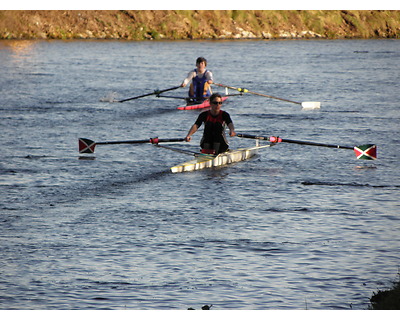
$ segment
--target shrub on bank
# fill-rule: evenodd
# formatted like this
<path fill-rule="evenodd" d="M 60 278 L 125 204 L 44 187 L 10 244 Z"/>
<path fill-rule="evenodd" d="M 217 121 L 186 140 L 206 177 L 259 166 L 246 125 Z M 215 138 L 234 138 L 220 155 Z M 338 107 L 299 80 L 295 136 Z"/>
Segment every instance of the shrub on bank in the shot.
<path fill-rule="evenodd" d="M 399 276 L 399 280 L 395 281 L 392 288 L 387 290 L 378 290 L 378 292 L 373 294 L 373 295 L 370 299 L 371 305 L 370 309 L 377 310 L 400 310 L 400 273 Z"/>

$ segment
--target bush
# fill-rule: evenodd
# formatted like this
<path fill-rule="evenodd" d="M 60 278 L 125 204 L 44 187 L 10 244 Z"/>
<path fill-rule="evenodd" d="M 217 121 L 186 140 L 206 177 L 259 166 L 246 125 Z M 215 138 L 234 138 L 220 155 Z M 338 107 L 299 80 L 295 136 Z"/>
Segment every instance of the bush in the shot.
<path fill-rule="evenodd" d="M 371 305 L 371 309 L 376 310 L 400 310 L 400 280 L 393 283 L 393 288 L 388 290 L 378 290 L 378 292 L 373 294 L 373 295 L 370 299 Z"/>

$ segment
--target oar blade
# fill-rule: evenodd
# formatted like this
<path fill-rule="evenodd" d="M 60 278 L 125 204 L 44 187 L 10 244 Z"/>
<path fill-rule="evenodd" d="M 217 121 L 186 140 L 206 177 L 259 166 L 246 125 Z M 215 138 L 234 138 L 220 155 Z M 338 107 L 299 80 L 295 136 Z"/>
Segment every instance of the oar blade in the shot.
<path fill-rule="evenodd" d="M 363 145 L 354 147 L 354 151 L 356 155 L 357 159 L 368 160 L 376 160 L 377 158 L 377 146 L 373 144 L 365 144 L 367 145 Z"/>
<path fill-rule="evenodd" d="M 96 144 L 94 141 L 86 138 L 79 138 L 79 153 L 94 153 L 95 148 Z"/>
<path fill-rule="evenodd" d="M 321 105 L 321 102 L 302 102 L 301 105 L 303 109 L 320 109 Z"/>

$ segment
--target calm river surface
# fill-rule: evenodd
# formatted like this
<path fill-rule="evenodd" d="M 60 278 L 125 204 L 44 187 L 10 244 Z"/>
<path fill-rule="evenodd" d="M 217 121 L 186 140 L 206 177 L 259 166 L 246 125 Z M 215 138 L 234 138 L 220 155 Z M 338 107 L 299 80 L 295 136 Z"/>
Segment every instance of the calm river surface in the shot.
<path fill-rule="evenodd" d="M 389 287 L 398 274 L 400 263 L 400 163 L 398 154 L 400 141 L 400 40 L 309 41 L 186 41 L 164 42 L 86 41 L 0 41 L 0 113 L 0 246 L 0 309 L 73 309 L 184 310 L 210 304 L 214 310 L 313 310 L 367 309 L 372 292 Z M 102 141 L 184 137 L 200 111 L 177 111 L 180 100 L 151 97 L 119 103 L 108 102 L 179 85 L 193 67 L 197 56 L 205 56 L 217 82 L 295 101 L 321 101 L 320 110 L 303 110 L 300 105 L 250 94 L 231 97 L 223 107 L 231 116 L 239 133 L 278 135 L 282 138 L 352 146 L 376 142 L 379 158 L 375 161 L 357 160 L 352 150 L 326 148 L 283 143 L 264 150 L 250 160 L 212 170 L 175 174 L 169 172 L 170 167 L 191 158 L 187 155 L 146 145 L 98 145 L 95 158 L 79 158 L 78 137 Z M 254 141 L 230 137 L 231 148 L 254 145 Z M 196 152 L 201 135 L 198 131 L 191 143 L 177 144 Z M 183 97 L 187 89 L 178 89 L 167 94 Z"/>

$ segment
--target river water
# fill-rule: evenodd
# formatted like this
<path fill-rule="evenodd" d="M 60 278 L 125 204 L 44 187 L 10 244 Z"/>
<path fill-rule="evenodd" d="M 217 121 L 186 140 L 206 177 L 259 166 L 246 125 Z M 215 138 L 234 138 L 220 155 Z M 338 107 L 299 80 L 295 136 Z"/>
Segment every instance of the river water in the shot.
<path fill-rule="evenodd" d="M 210 304 L 214 310 L 310 310 L 367 309 L 372 292 L 390 287 L 399 272 L 400 223 L 400 163 L 397 153 L 400 142 L 399 69 L 400 40 L 301 40 L 297 41 L 186 41 L 164 42 L 86 41 L 0 41 L 0 126 L 0 240 L 2 256 L 0 263 L 0 309 L 71 309 L 184 310 Z M 190 159 L 187 155 L 145 145 L 97 145 L 95 157 L 79 157 L 78 137 L 102 141 L 184 137 L 200 111 L 177 111 L 180 100 L 152 97 L 112 104 L 113 99 L 123 99 L 179 85 L 193 67 L 197 56 L 205 56 L 217 82 L 299 102 L 320 101 L 322 109 L 304 110 L 300 105 L 250 94 L 231 97 L 223 107 L 231 116 L 239 133 L 278 135 L 283 138 L 350 146 L 376 142 L 379 158 L 375 161 L 357 160 L 352 150 L 326 148 L 284 143 L 263 150 L 255 158 L 229 166 L 189 173 L 172 174 L 169 167 Z M 254 141 L 230 137 L 231 148 L 254 145 Z M 192 142 L 177 145 L 197 152 L 201 133 L 196 133 Z M 184 96 L 186 89 L 178 89 L 167 94 Z"/>

